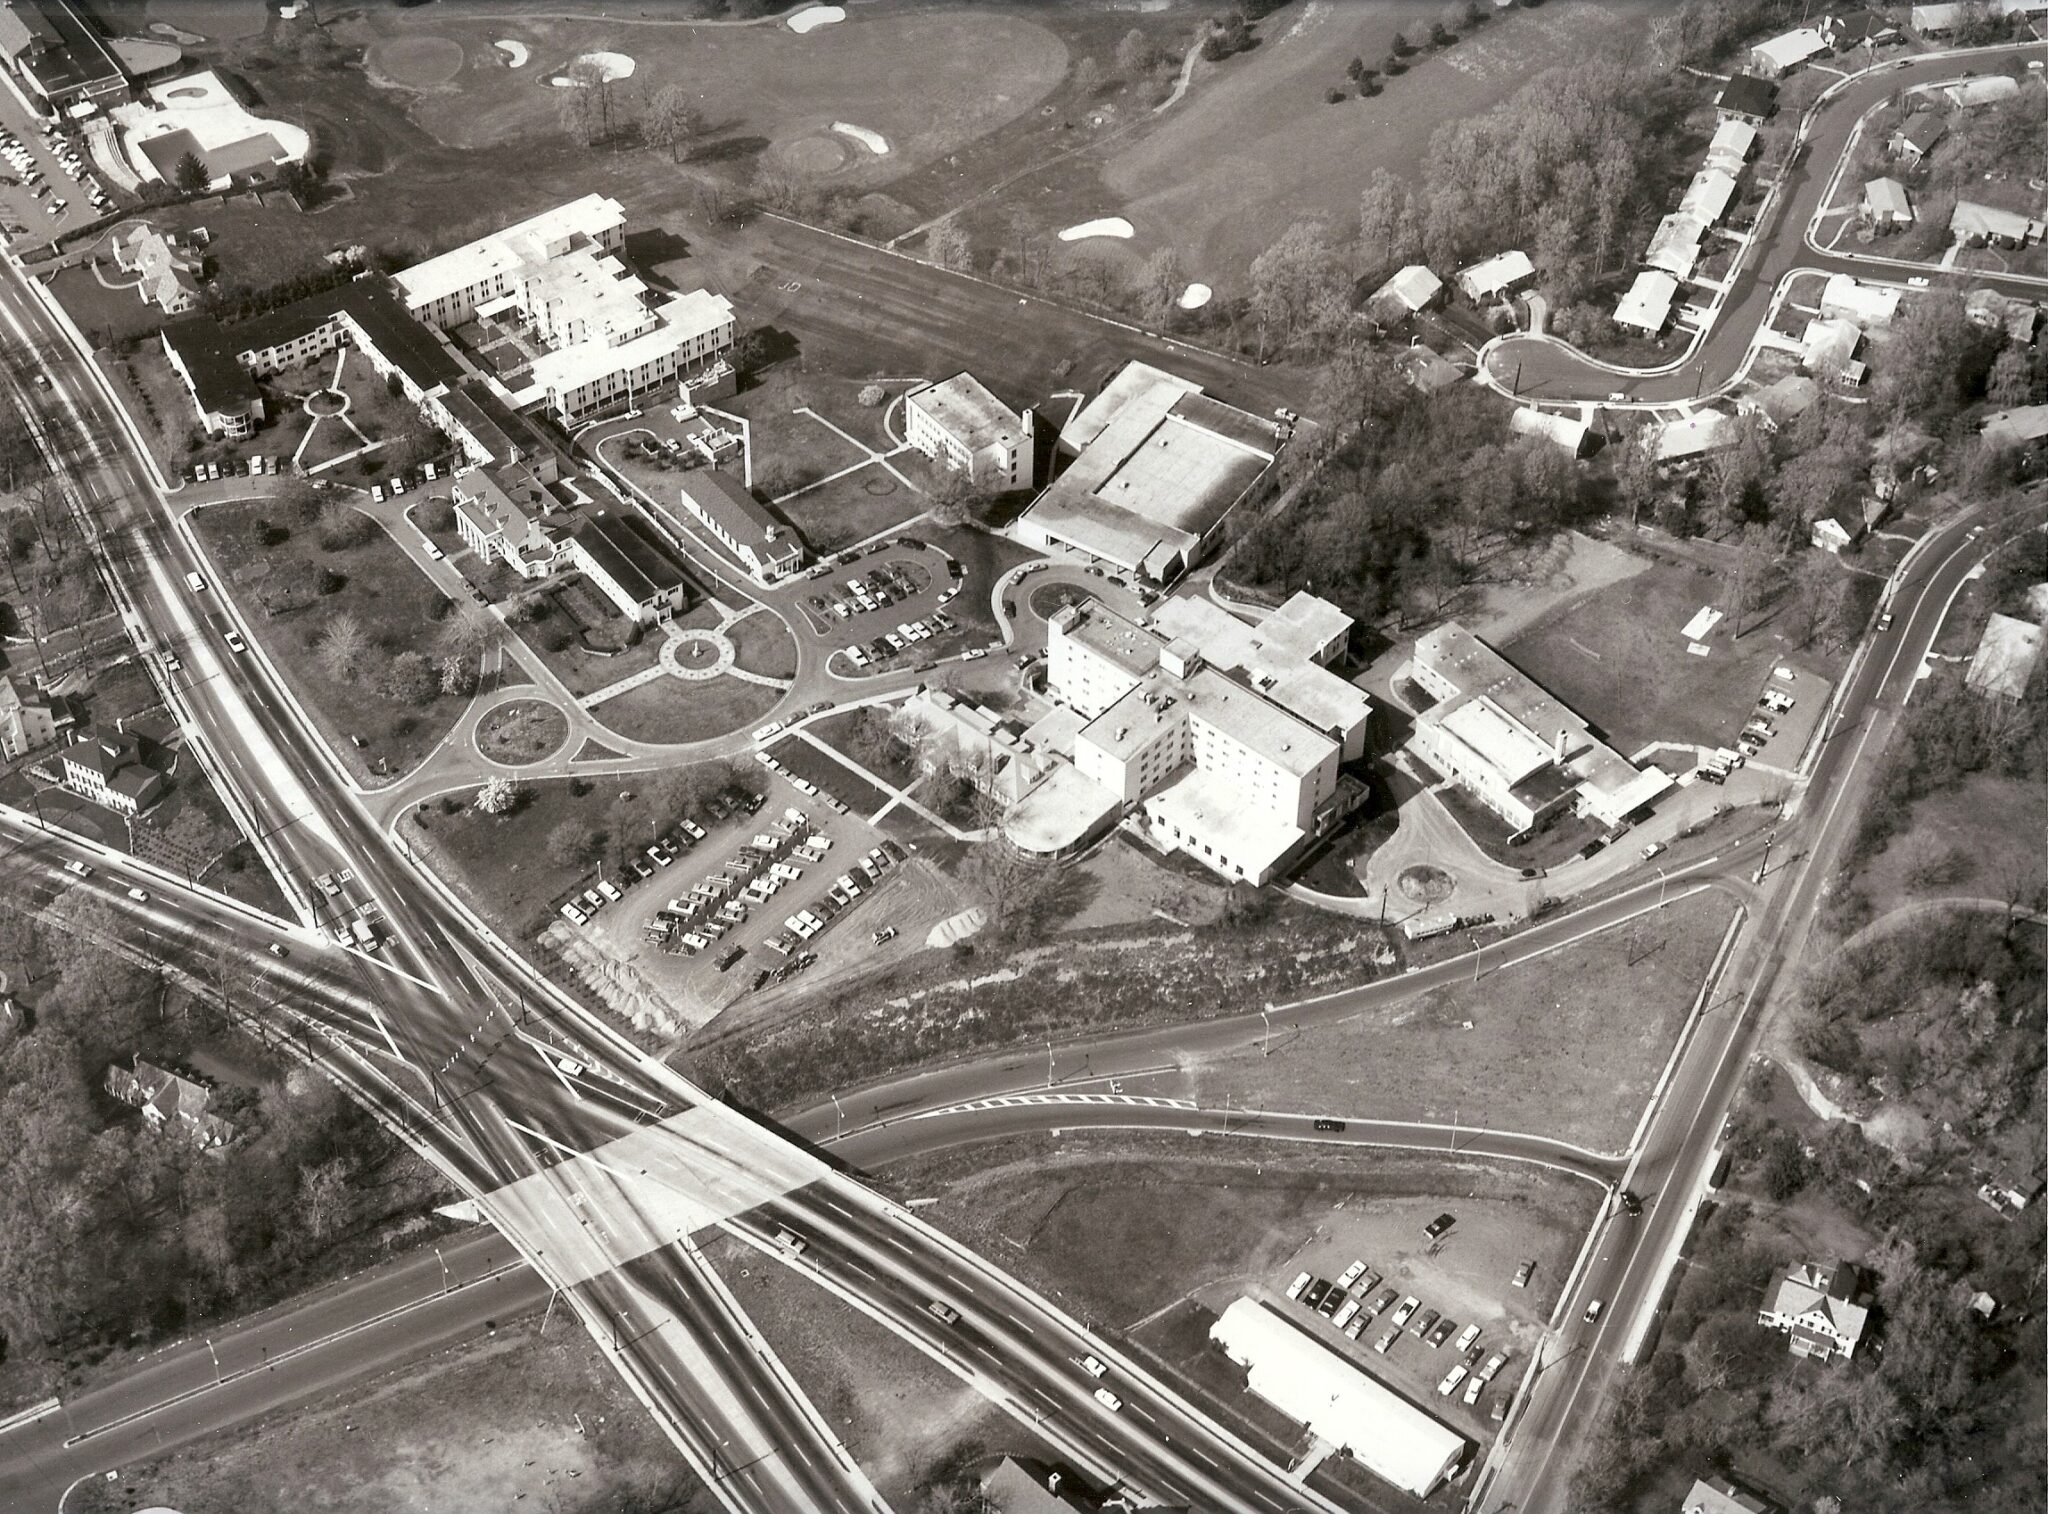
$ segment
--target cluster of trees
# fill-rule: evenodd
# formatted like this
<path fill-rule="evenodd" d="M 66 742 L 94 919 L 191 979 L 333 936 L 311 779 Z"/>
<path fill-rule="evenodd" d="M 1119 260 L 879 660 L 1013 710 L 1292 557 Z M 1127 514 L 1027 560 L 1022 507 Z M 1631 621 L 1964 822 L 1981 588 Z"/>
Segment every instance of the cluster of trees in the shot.
<path fill-rule="evenodd" d="M 577 145 L 588 148 L 636 139 L 646 147 L 665 153 L 673 164 L 683 163 L 703 135 L 706 122 L 685 88 L 675 83 L 656 88 L 646 78 L 615 79 L 598 63 L 580 58 L 566 73 L 570 85 L 559 92 L 558 119 L 563 130 Z"/>
<path fill-rule="evenodd" d="M 65 1360 L 175 1334 L 188 1322 L 224 1307 L 257 1305 L 280 1292 L 300 1268 L 350 1236 L 438 1193 L 438 1182 L 322 1078 L 288 1091 L 282 1062 L 272 1063 L 251 1043 L 237 1049 L 268 1069 L 264 1087 L 216 1089 L 210 1109 L 235 1125 L 238 1138 L 226 1151 L 210 1153 L 150 1134 L 141 1119 L 100 1091 L 106 1067 L 137 1054 L 174 1067 L 193 1045 L 226 1036 L 223 1004 L 245 1012 L 263 1001 L 224 964 L 209 994 L 196 999 L 168 985 L 160 974 L 90 945 L 120 933 L 102 904 L 73 902 L 56 950 L 30 916 L 0 912 L 0 960 L 32 1014 L 32 1028 L 0 1048 L 0 1137 L 9 1156 L 0 1166 L 0 1356 L 38 1366 L 51 1389 Z"/>
<path fill-rule="evenodd" d="M 1430 398 L 1403 381 L 1385 350 L 1354 344 L 1341 350 L 1326 371 L 1314 399 L 1334 444 L 1302 439 L 1290 454 L 1295 499 L 1282 513 L 1250 529 L 1225 565 L 1226 575 L 1260 593 L 1282 595 L 1305 587 L 1366 620 L 1439 614 L 1461 586 L 1483 571 L 1492 551 L 1505 543 L 1548 534 L 1572 522 L 1581 509 L 1581 480 L 1577 462 L 1549 441 L 1529 437 L 1502 443 L 1504 405 L 1497 397 L 1463 385 Z"/>
<path fill-rule="evenodd" d="M 708 763 L 646 776 L 644 792 L 623 791 L 610 801 L 601 817 L 577 813 L 557 822 L 549 831 L 544 844 L 548 858 L 559 867 L 579 871 L 600 864 L 616 871 L 679 818 L 699 815 L 712 798 L 744 799 L 760 792 L 756 765 L 737 761 L 730 763 Z M 588 798 L 595 788 L 587 780 L 573 780 L 570 787 L 572 797 Z M 516 803 L 506 813 L 517 813 Z"/>

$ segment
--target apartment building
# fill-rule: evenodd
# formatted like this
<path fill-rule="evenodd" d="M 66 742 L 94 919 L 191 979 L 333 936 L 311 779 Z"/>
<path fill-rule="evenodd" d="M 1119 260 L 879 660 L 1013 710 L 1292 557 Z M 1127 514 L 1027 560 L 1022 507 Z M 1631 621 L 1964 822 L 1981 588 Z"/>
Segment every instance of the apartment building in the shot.
<path fill-rule="evenodd" d="M 1011 409 L 969 373 L 963 372 L 948 379 L 910 391 L 905 398 L 905 440 L 935 462 L 965 474 L 970 483 L 999 490 L 1030 487 L 1034 482 L 1034 418 L 1030 409 L 1020 413 Z"/>

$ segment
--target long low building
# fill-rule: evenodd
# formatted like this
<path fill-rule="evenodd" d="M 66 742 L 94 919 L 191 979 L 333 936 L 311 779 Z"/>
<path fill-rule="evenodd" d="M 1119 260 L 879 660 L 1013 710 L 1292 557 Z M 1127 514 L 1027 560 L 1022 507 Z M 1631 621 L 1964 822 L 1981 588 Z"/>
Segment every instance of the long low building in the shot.
<path fill-rule="evenodd" d="M 1278 454 L 1278 434 L 1273 423 L 1205 396 L 1198 385 L 1140 362 L 1131 362 L 1063 429 L 1058 450 L 1074 457 L 1015 524 L 1014 532 L 1024 544 L 1041 549 L 1061 545 L 1157 583 L 1168 583 L 1187 571 L 1214 545 L 1228 516 L 1252 491 Z"/>
<path fill-rule="evenodd" d="M 1472 1447 L 1470 1441 L 1381 1384 L 1320 1341 L 1253 1298 L 1240 1298 L 1226 1308 L 1209 1334 L 1234 1361 L 1247 1368 L 1249 1389 L 1316 1437 L 1346 1453 L 1375 1476 L 1418 1498 L 1425 1498 L 1454 1473 Z"/>

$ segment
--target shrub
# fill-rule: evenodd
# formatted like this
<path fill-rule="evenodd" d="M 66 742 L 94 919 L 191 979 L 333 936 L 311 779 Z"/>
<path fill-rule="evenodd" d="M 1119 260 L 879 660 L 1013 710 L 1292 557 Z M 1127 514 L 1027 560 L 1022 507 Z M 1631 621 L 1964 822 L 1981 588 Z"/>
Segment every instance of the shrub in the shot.
<path fill-rule="evenodd" d="M 1334 105 L 1343 103 L 1347 97 L 1345 91 L 1335 87 L 1327 88 L 1324 96 L 1326 103 Z"/>
<path fill-rule="evenodd" d="M 883 404 L 887 396 L 886 391 L 881 384 L 870 384 L 863 387 L 858 393 L 858 403 L 865 408 L 876 408 Z"/>

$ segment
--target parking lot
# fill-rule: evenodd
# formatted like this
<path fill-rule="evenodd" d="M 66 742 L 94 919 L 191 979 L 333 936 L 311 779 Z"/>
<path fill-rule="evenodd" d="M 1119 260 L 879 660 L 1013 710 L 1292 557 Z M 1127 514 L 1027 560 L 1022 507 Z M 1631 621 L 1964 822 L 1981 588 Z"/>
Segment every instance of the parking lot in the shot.
<path fill-rule="evenodd" d="M 0 112 L 0 204 L 5 204 L 4 229 L 16 247 L 48 241 L 61 231 L 95 220 L 113 210 L 113 199 L 101 185 L 76 142 L 51 124 L 33 123 L 11 98 Z"/>
<path fill-rule="evenodd" d="M 986 656 L 987 646 L 964 646 L 965 633 L 958 617 L 946 609 L 962 592 L 965 575 L 960 565 L 938 549 L 917 541 L 902 540 L 878 545 L 862 557 L 836 565 L 800 586 L 800 607 L 809 631 L 833 653 L 829 666 L 844 677 L 930 664 L 953 655 Z"/>

